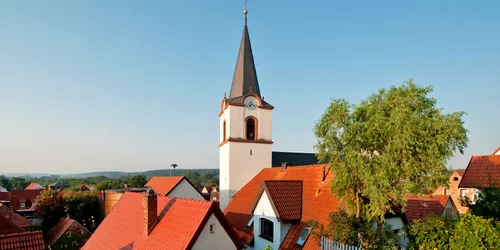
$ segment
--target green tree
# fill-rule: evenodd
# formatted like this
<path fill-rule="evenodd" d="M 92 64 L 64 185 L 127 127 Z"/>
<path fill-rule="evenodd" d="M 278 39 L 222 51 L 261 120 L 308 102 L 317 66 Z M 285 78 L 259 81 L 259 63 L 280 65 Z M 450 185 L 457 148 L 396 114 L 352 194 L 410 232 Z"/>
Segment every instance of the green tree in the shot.
<path fill-rule="evenodd" d="M 12 177 L 9 182 L 8 187 L 9 190 L 22 190 L 26 188 L 29 184 L 29 180 L 28 182 L 26 179 L 18 177 Z"/>
<path fill-rule="evenodd" d="M 462 152 L 468 141 L 462 119 L 463 112 L 444 114 L 441 108 L 436 107 L 437 101 L 429 96 L 433 87 L 418 87 L 411 80 L 400 86 L 382 90 L 356 105 L 351 104 L 343 99 L 334 99 L 314 128 L 318 141 L 315 146 L 319 160 L 328 162 L 335 175 L 330 187 L 334 194 L 346 202 L 349 212 L 360 218 L 377 224 L 375 241 L 382 239 L 384 216 L 388 213 L 394 213 L 393 207 L 405 207 L 407 194 L 417 194 L 432 190 L 438 185 L 446 183 L 447 177 L 446 163 L 456 150 Z M 364 246 L 371 245 L 367 241 Z"/>
<path fill-rule="evenodd" d="M 500 246 L 500 231 L 494 227 L 492 219 L 487 219 L 467 213 L 458 219 L 445 220 L 436 216 L 430 217 L 423 220 L 418 220 L 409 228 L 409 232 L 412 237 L 412 241 L 410 247 L 413 249 L 498 249 Z"/>
<path fill-rule="evenodd" d="M 42 219 L 42 227 L 45 233 L 46 232 L 59 222 L 60 218 L 66 217 L 65 209 L 62 200 L 62 195 L 58 192 L 54 190 L 43 190 L 37 198 L 35 207 L 34 208 L 36 216 Z"/>
<path fill-rule="evenodd" d="M 147 181 L 144 175 L 136 175 L 131 177 L 130 177 L 128 181 L 128 184 L 133 187 L 143 187 L 147 182 Z"/>
<path fill-rule="evenodd" d="M 472 202 L 467 198 L 462 201 L 465 205 L 469 207 L 472 214 L 474 215 L 481 216 L 485 218 L 492 218 L 497 221 L 500 221 L 500 188 L 491 187 L 481 190 L 476 201 Z"/>
<path fill-rule="evenodd" d="M 76 220 L 88 229 L 94 231 L 103 219 L 103 214 L 96 192 L 92 191 L 80 191 L 76 192 L 65 192 L 63 196 L 63 204 L 71 218 Z"/>
<path fill-rule="evenodd" d="M 3 188 L 7 188 L 7 187 L 9 183 L 9 179 L 4 175 L 0 175 L 0 186 L 5 187 Z"/>

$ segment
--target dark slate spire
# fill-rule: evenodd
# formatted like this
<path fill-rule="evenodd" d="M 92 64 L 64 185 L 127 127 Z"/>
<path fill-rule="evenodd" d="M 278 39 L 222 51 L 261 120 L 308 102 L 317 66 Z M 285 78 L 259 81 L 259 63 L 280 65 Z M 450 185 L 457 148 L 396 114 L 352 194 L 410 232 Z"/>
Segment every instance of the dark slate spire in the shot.
<path fill-rule="evenodd" d="M 242 96 L 248 93 L 252 92 L 261 97 L 254 61 L 249 35 L 247 24 L 247 10 L 244 11 L 245 17 L 244 29 L 240 46 L 235 69 L 230 93 L 229 99 Z"/>

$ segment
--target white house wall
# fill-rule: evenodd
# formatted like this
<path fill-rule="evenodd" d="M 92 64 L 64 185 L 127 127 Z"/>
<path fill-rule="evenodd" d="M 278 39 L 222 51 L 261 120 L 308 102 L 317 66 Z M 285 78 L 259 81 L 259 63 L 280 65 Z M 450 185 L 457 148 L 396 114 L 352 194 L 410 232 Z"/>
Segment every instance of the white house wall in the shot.
<path fill-rule="evenodd" d="M 408 235 L 407 234 L 403 227 L 405 226 L 405 225 L 401 217 L 391 217 L 393 218 L 389 218 L 385 219 L 385 223 L 391 225 L 392 230 L 399 230 L 398 233 L 400 237 L 399 242 L 399 246 L 404 249 L 406 249 L 408 245 L 409 241 Z M 376 222 L 375 224 L 375 229 L 376 227 Z"/>
<path fill-rule="evenodd" d="M 290 226 L 285 226 L 280 223 L 277 219 L 269 199 L 266 193 L 264 192 L 261 197 L 254 211 L 254 249 L 264 249 L 268 244 L 273 250 L 277 250 L 281 244 L 284 235 L 286 235 L 288 231 L 282 233 L 282 230 L 286 230 L 290 228 Z M 260 218 L 265 218 L 270 220 L 274 223 L 273 234 L 273 243 L 263 238 L 259 237 L 260 233 Z"/>
<path fill-rule="evenodd" d="M 199 200 L 205 200 L 205 198 L 190 184 L 187 180 L 183 179 L 168 195 L 168 196 L 185 198 L 189 198 Z"/>
<path fill-rule="evenodd" d="M 224 250 L 237 249 L 235 244 L 220 223 L 216 216 L 212 214 L 201 232 L 194 245 L 192 249 L 195 250 L 204 250 L 208 249 L 213 250 Z M 214 232 L 210 234 L 210 225 L 214 225 Z"/>

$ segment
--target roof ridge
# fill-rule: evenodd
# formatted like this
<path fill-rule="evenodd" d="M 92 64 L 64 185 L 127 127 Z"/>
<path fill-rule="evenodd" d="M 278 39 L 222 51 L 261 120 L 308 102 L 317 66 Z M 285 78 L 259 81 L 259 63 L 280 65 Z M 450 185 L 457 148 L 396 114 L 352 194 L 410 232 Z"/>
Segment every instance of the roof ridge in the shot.
<path fill-rule="evenodd" d="M 16 233 L 6 234 L 0 235 L 0 239 L 2 237 L 8 237 L 16 235 L 17 236 L 21 235 L 22 237 L 22 235 L 33 234 L 38 233 L 42 233 L 41 229 L 36 231 L 27 231 Z"/>

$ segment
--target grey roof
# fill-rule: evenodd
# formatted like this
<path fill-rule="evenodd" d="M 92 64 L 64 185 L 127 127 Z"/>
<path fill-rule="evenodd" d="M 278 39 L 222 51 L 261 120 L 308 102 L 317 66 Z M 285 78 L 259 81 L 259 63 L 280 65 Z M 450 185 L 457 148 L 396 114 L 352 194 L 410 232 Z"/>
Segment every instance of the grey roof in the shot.
<path fill-rule="evenodd" d="M 263 106 L 273 106 L 262 99 L 259 85 L 252 51 L 246 18 L 246 13 L 245 16 L 245 23 L 243 33 L 239 50 L 229 97 L 226 99 L 230 103 L 242 103 L 242 97 L 247 94 L 252 93 L 256 94 L 262 101 Z"/>
<path fill-rule="evenodd" d="M 305 153 L 285 152 L 281 152 L 273 151 L 272 154 L 272 167 L 280 167 L 282 163 L 287 163 L 293 166 L 311 165 L 320 163 L 318 159 L 314 153 Z"/>

